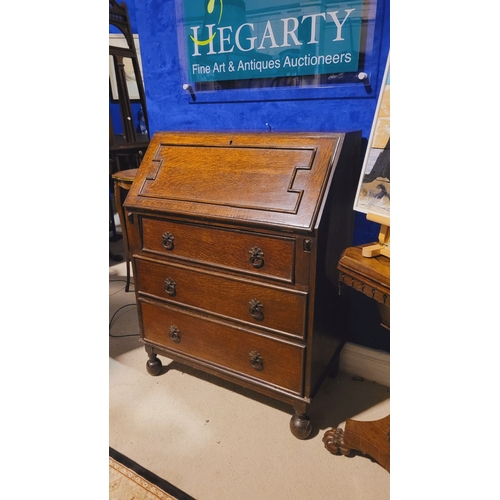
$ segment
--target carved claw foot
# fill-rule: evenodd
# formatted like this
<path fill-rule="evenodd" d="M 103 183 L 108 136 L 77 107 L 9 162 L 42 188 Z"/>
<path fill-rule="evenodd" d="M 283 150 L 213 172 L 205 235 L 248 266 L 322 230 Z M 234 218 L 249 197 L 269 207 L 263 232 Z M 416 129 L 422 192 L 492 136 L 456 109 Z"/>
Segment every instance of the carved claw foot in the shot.
<path fill-rule="evenodd" d="M 341 453 L 346 456 L 350 454 L 351 450 L 350 448 L 346 447 L 343 439 L 344 435 L 343 429 L 339 428 L 333 428 L 327 431 L 326 431 L 322 440 L 326 448 L 330 453 L 335 454 Z"/>
<path fill-rule="evenodd" d="M 310 419 L 308 415 L 304 413 L 295 413 L 292 417 L 290 421 L 290 429 L 293 435 L 297 438 L 302 440 L 307 438 L 311 433 L 312 429 L 312 425 Z"/>
<path fill-rule="evenodd" d="M 156 354 L 152 353 L 151 353 L 147 355 L 150 357 L 149 358 L 146 364 L 147 371 L 150 375 L 155 376 L 159 374 L 161 372 L 162 366 L 160 359 L 158 359 Z"/>

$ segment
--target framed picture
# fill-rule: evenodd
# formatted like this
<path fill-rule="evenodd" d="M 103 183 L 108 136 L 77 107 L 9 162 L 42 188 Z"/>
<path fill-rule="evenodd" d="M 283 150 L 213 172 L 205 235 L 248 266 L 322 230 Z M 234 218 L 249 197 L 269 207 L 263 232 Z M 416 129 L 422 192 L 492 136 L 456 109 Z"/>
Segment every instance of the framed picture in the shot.
<path fill-rule="evenodd" d="M 378 215 L 390 218 L 390 56 L 389 54 L 386 66 L 370 136 L 354 204 L 354 210 L 365 213 Z"/>
<path fill-rule="evenodd" d="M 139 100 L 140 97 L 137 85 L 133 66 L 131 58 L 124 57 L 123 61 L 127 84 L 128 91 L 130 100 Z M 113 56 L 109 55 L 109 72 L 112 100 L 118 100 L 118 94 L 115 69 L 113 61 Z M 109 34 L 109 45 L 111 46 L 128 48 L 128 45 L 124 35 L 120 34 Z M 134 33 L 133 37 L 140 69 L 142 74 L 142 64 L 140 52 L 139 39 L 138 35 Z"/>

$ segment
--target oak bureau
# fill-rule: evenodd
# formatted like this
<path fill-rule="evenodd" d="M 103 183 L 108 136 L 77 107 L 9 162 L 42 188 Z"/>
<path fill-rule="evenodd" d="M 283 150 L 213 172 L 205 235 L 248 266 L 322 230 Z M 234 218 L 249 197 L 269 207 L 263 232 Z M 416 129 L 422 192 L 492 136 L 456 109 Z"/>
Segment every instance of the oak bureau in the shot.
<path fill-rule="evenodd" d="M 238 384 L 290 404 L 295 410 L 290 422 L 291 433 L 299 439 L 306 439 L 312 431 L 308 408 L 324 377 L 338 368 L 338 359 L 344 340 L 344 312 L 339 303 L 336 265 L 342 251 L 352 244 L 353 201 L 360 170 L 360 133 L 254 133 L 212 132 L 158 132 L 152 139 L 124 204 L 142 341 L 148 354 L 147 372 L 158 376 L 162 367 L 160 355 Z"/>

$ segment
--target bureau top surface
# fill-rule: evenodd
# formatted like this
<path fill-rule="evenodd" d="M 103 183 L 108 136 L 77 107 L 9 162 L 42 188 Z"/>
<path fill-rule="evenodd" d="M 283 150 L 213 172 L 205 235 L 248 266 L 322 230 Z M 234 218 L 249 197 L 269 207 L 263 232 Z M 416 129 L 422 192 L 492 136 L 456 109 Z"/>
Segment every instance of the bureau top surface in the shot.
<path fill-rule="evenodd" d="M 158 132 L 153 137 L 125 202 L 125 209 L 245 223 L 265 224 L 312 230 L 318 221 L 346 137 L 345 133 L 254 133 Z"/>

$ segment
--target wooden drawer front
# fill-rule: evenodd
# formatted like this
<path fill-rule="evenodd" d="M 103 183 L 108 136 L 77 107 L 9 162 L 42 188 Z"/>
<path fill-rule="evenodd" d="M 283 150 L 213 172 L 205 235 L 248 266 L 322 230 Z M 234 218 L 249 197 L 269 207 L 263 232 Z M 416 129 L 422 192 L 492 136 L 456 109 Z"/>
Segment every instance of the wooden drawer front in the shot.
<path fill-rule="evenodd" d="M 142 218 L 143 250 L 151 252 L 194 261 L 212 264 L 223 268 L 236 270 L 257 275 L 272 277 L 292 283 L 294 278 L 295 239 L 291 238 L 283 238 L 193 225 L 147 218 Z"/>
<path fill-rule="evenodd" d="M 197 270 L 174 264 L 149 261 L 136 257 L 136 286 L 139 294 L 148 294 L 162 299 L 172 301 L 265 328 L 280 332 L 300 338 L 304 337 L 306 318 L 307 293 L 273 286 L 268 286 L 219 274 Z"/>
<path fill-rule="evenodd" d="M 302 389 L 302 370 L 305 347 L 295 345 L 282 340 L 277 340 L 196 315 L 188 313 L 172 307 L 156 305 L 139 300 L 143 325 L 144 339 L 176 351 L 220 366 L 300 394 Z"/>

